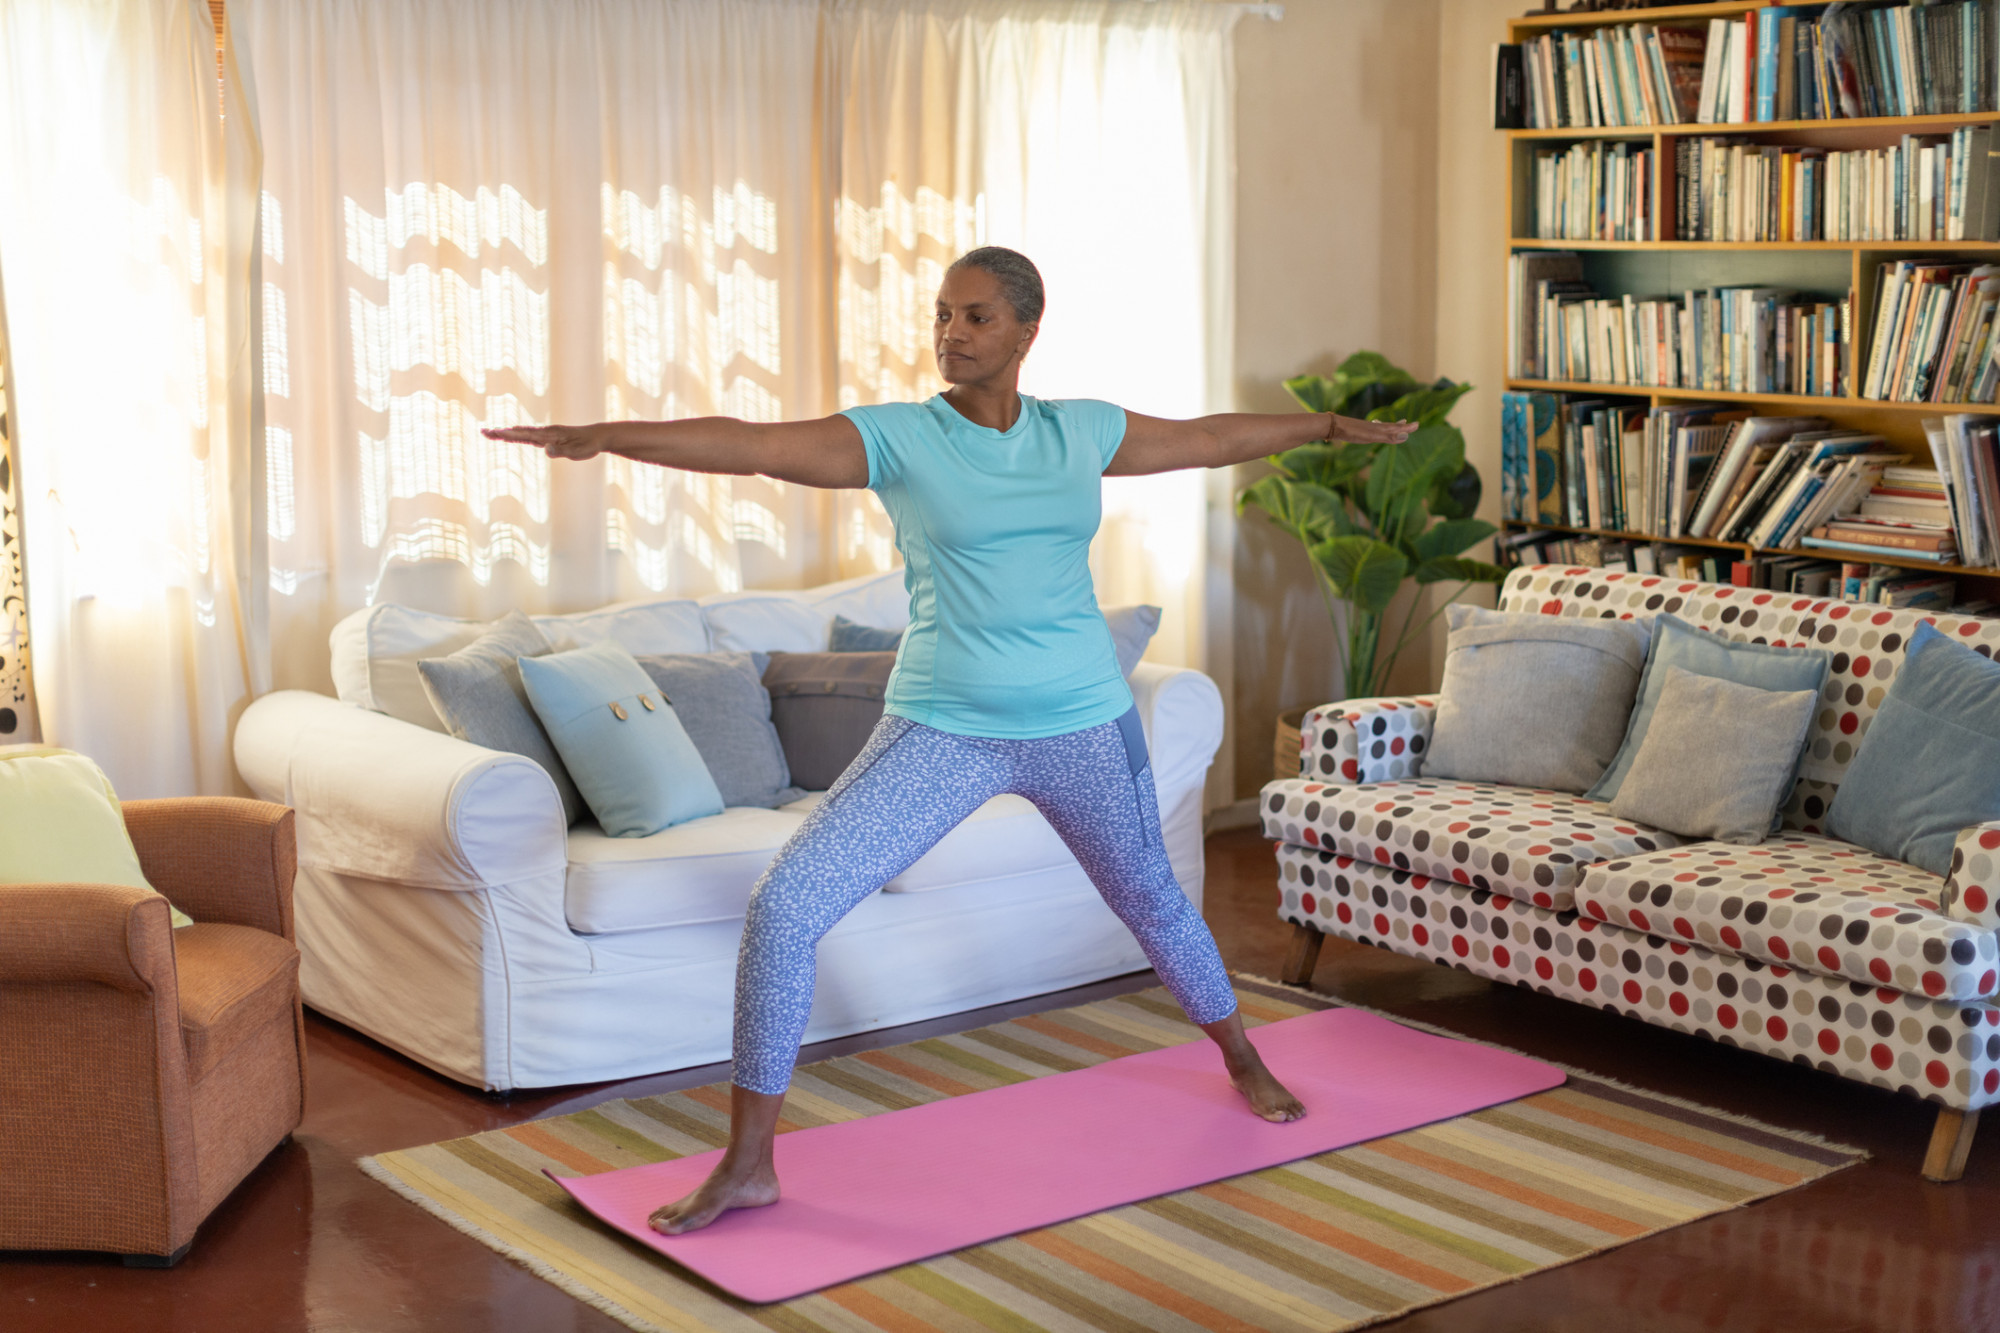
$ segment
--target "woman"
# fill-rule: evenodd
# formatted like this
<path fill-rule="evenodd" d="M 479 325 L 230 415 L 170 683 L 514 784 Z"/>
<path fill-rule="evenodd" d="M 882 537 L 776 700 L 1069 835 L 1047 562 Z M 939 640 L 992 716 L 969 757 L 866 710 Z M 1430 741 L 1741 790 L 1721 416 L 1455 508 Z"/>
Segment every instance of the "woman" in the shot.
<path fill-rule="evenodd" d="M 1283 1123 L 1306 1113 L 1248 1042 L 1212 935 L 1175 880 L 1161 841 L 1153 782 L 1137 714 L 1092 588 L 1086 552 L 1100 520 L 1100 477 L 1232 465 L 1323 439 L 1402 441 L 1415 426 L 1322 415 L 1223 414 L 1190 421 L 1156 420 L 1092 400 L 1039 401 L 1017 393 L 1019 369 L 1037 334 L 1045 296 L 1038 271 L 1022 254 L 983 246 L 953 263 L 937 295 L 933 347 L 946 391 L 926 402 L 855 408 L 820 420 L 765 425 L 724 418 L 487 430 L 489 437 L 539 446 L 555 459 L 583 459 L 604 452 L 684 470 L 769 477 L 822 488 L 870 487 L 886 504 L 905 563 L 912 610 L 879 725 L 865 748 L 772 861 L 750 896 L 737 972 L 730 1146 L 701 1187 L 652 1214 L 652 1226 L 670 1235 L 706 1226 L 727 1209 L 772 1204 L 780 1195 L 772 1154 L 775 1126 L 811 1008 L 816 942 L 856 904 L 902 871 L 993 795 L 1012 791 L 1034 802 L 1126 925 L 1184 1011 L 1220 1047 L 1228 1076 L 1258 1116 Z"/>

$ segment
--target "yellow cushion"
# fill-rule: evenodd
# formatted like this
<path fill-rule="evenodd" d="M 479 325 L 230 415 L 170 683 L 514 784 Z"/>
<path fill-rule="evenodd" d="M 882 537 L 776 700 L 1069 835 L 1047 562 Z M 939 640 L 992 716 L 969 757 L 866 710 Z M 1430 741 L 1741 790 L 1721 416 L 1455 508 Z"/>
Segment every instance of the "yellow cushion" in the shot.
<path fill-rule="evenodd" d="M 0 884 L 39 883 L 106 883 L 152 889 L 141 869 L 115 793 L 102 771 L 85 756 L 53 747 L 26 745 L 0 748 Z M 171 912 L 175 927 L 192 924 L 191 919 L 174 907 Z"/>

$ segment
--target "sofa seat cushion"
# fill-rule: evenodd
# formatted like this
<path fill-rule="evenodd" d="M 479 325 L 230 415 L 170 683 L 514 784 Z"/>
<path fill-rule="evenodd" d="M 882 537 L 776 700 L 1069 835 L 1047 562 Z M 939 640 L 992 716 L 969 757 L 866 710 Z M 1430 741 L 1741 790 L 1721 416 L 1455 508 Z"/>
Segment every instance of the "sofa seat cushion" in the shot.
<path fill-rule="evenodd" d="M 1788 833 L 1751 847 L 1705 842 L 1590 867 L 1576 897 L 1583 914 L 1667 939 L 1698 943 L 1709 949 L 1934 999 L 1966 1000 L 1994 996 L 2000 975 L 1994 934 L 1974 924 L 1949 919 L 1938 909 L 1943 880 L 1917 868 L 1846 843 L 1816 835 Z"/>
<path fill-rule="evenodd" d="M 294 945 L 280 936 L 246 926 L 218 923 L 197 923 L 174 932 L 175 965 L 182 1037 L 190 1083 L 198 1082 L 247 1037 L 269 1023 L 274 1013 L 290 1013 L 297 1000 L 299 955 Z"/>
<path fill-rule="evenodd" d="M 570 830 L 565 905 L 569 927 L 584 934 L 604 934 L 741 919 L 756 879 L 825 793 L 816 793 L 776 809 L 734 807 L 639 838 L 612 838 L 588 821 Z M 888 893 L 910 893 L 1075 866 L 1075 859 L 1036 809 L 1022 797 L 1005 795 L 990 800 L 923 857 L 884 887 Z"/>
<path fill-rule="evenodd" d="M 1355 786 L 1335 786 L 1302 779 L 1274 781 L 1263 788 L 1263 819 L 1266 837 L 1294 845 L 1335 850 L 1339 854 L 1505 895 L 1558 911 L 1571 909 L 1582 869 L 1593 863 L 1680 845 L 1676 836 L 1613 817 L 1608 806 L 1572 794 L 1444 779 L 1421 778 Z"/>

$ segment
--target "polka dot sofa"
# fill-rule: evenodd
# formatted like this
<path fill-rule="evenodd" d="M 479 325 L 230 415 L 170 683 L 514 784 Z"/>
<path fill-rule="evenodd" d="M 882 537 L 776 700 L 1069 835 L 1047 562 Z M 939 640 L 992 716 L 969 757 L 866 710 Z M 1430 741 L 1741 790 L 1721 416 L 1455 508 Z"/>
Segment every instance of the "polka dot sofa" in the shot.
<path fill-rule="evenodd" d="M 1924 1174 L 1939 1181 L 1959 1177 L 1981 1108 L 2000 1099 L 2000 823 L 1973 827 L 1957 837 L 1949 879 L 1822 835 L 1819 824 L 1895 673 L 1910 632 L 1925 619 L 1987 657 L 2000 649 L 2000 620 L 1932 615 L 1619 572 L 1547 566 L 1513 570 L 1502 587 L 1501 610 L 1566 616 L 1627 617 L 1666 612 L 1726 638 L 1828 649 L 1833 662 L 1781 830 L 1756 847 L 1686 840 L 1614 818 L 1609 807 L 1572 794 L 1423 777 L 1435 699 L 1352 699 L 1307 713 L 1299 777 L 1271 782 L 1261 792 L 1264 833 L 1277 842 L 1282 916 L 1295 930 L 1286 981 L 1308 981 L 1324 935 L 1330 933 L 1924 1098 L 1940 1106 Z"/>

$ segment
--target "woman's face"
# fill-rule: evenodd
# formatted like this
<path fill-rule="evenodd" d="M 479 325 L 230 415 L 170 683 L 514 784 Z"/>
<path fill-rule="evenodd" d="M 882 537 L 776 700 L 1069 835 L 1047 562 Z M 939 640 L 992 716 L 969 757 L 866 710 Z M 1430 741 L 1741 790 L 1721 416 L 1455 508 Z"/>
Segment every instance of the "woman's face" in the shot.
<path fill-rule="evenodd" d="M 968 267 L 947 272 L 937 297 L 933 336 L 938 372 L 949 385 L 967 385 L 989 382 L 1016 369 L 1034 340 L 1039 326 L 1019 322 L 996 277 L 984 270 Z"/>

